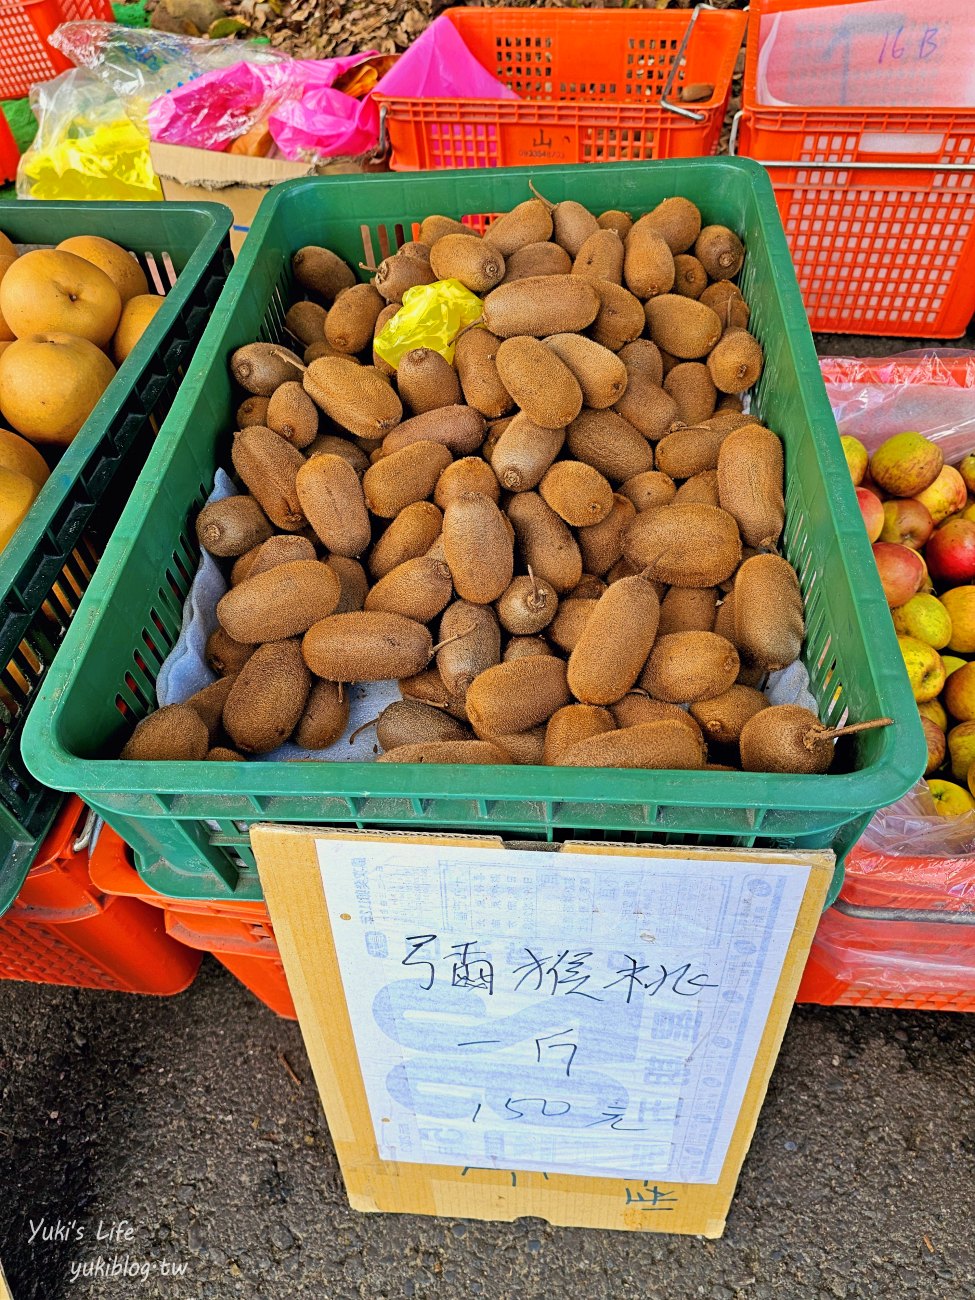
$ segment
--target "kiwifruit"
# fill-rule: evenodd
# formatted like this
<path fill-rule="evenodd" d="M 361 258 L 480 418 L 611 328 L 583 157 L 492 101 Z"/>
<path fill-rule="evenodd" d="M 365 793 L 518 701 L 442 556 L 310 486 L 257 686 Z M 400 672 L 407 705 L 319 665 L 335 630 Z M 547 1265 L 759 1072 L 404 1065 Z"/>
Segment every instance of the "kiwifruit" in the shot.
<path fill-rule="evenodd" d="M 667 243 L 672 253 L 676 255 L 687 251 L 693 245 L 701 230 L 701 214 L 694 204 L 682 196 L 674 196 L 659 203 L 651 212 L 640 218 L 638 224 L 643 223 L 662 237 Z"/>
<path fill-rule="evenodd" d="M 632 502 L 637 512 L 656 506 L 669 504 L 675 499 L 676 486 L 669 476 L 659 471 L 649 470 L 633 476 L 622 483 L 618 491 Z"/>
<path fill-rule="evenodd" d="M 768 702 L 760 691 L 750 687 L 734 684 L 723 694 L 712 699 L 691 704 L 690 711 L 700 725 L 707 740 L 727 745 L 736 745 L 746 722 L 758 712 L 768 707 Z"/>
<path fill-rule="evenodd" d="M 121 752 L 121 759 L 136 761 L 203 761 L 209 748 L 209 734 L 206 726 L 194 709 L 184 704 L 175 704 L 161 708 L 140 721 Z"/>
<path fill-rule="evenodd" d="M 231 638 L 222 627 L 218 626 L 208 637 L 205 647 L 205 658 L 208 666 L 220 675 L 232 675 L 238 672 L 251 656 L 255 645 L 238 642 Z"/>
<path fill-rule="evenodd" d="M 734 278 L 742 267 L 745 251 L 742 242 L 736 234 L 724 225 L 710 225 L 703 228 L 698 235 L 694 245 L 694 252 L 711 280 L 726 280 Z"/>
<path fill-rule="evenodd" d="M 209 762 L 232 762 L 245 761 L 245 756 L 236 750 L 223 746 L 222 745 L 209 749 L 204 759 Z"/>
<path fill-rule="evenodd" d="M 209 503 L 203 507 L 196 519 L 196 534 L 201 546 L 211 554 L 222 557 L 239 556 L 271 537 L 272 528 L 257 501 L 251 495 L 235 495 Z"/>
<path fill-rule="evenodd" d="M 269 400 L 267 415 L 267 426 L 288 442 L 302 450 L 310 445 L 318 434 L 319 416 L 316 407 L 299 382 L 290 380 L 276 389 Z"/>
<path fill-rule="evenodd" d="M 440 535 L 442 526 L 442 511 L 430 501 L 420 501 L 408 506 L 397 515 L 373 545 L 367 559 L 369 572 L 374 579 L 380 578 L 404 561 L 427 553 Z"/>
<path fill-rule="evenodd" d="M 616 492 L 613 496 L 611 509 L 604 519 L 595 524 L 579 529 L 577 538 L 587 574 L 601 577 L 622 557 L 622 532 L 636 514 L 635 506 L 628 497 Z"/>
<path fill-rule="evenodd" d="M 380 681 L 410 677 L 424 669 L 429 663 L 433 650 L 432 637 L 425 626 L 400 614 L 377 611 L 360 611 L 325 617 L 309 628 L 302 642 L 302 651 L 306 663 L 317 676 L 333 681 L 350 682 Z"/>
<path fill-rule="evenodd" d="M 305 246 L 294 255 L 292 263 L 295 277 L 300 286 L 317 294 L 329 302 L 333 301 L 342 291 L 356 284 L 356 276 L 348 264 L 331 251 L 320 246 Z"/>
<path fill-rule="evenodd" d="M 285 742 L 291 735 L 303 714 L 311 687 L 311 676 L 302 658 L 298 640 L 277 640 L 258 647 L 231 686 L 223 711 L 224 728 L 236 748 L 243 753 L 261 754 L 270 752 Z"/>
<path fill-rule="evenodd" d="M 633 217 L 628 213 L 621 210 L 608 210 L 597 217 L 597 223 L 601 229 L 606 229 L 615 231 L 621 240 L 625 240 L 633 224 Z"/>
<path fill-rule="evenodd" d="M 362 482 L 352 465 L 342 456 L 322 454 L 307 461 L 297 473 L 295 484 L 301 508 L 318 538 L 332 552 L 352 559 L 363 553 L 371 542 L 371 526 L 367 510 Z"/>
<path fill-rule="evenodd" d="M 340 689 L 339 683 L 317 679 L 311 687 L 303 713 L 293 734 L 293 742 L 301 748 L 309 750 L 321 750 L 329 747 L 341 738 L 348 726 L 350 705 L 349 693 Z"/>
<path fill-rule="evenodd" d="M 716 633 L 704 631 L 682 631 L 658 637 L 650 653 L 640 680 L 640 686 L 656 698 L 671 703 L 682 704 L 715 698 L 725 692 L 735 683 L 740 667 L 739 655 L 734 645 Z"/>
<path fill-rule="evenodd" d="M 505 258 L 526 246 L 550 240 L 553 229 L 552 217 L 546 205 L 534 197 L 519 204 L 508 212 L 496 217 L 487 228 L 483 241 L 494 246 Z"/>
<path fill-rule="evenodd" d="M 698 301 L 675 294 L 664 294 L 648 301 L 646 305 L 646 319 L 652 340 L 675 357 L 685 360 L 699 359 L 709 353 L 720 337 L 722 330 L 721 322 L 713 310 Z"/>
<path fill-rule="evenodd" d="M 724 431 L 701 427 L 679 429 L 669 434 L 658 443 L 656 449 L 656 467 L 674 479 L 686 479 L 707 470 L 716 469 L 720 450 L 727 435 Z"/>
<path fill-rule="evenodd" d="M 606 574 L 606 581 L 609 586 L 624 578 L 635 576 L 642 571 L 629 562 L 624 555 L 621 559 L 616 562 Z M 667 585 L 651 578 L 660 599 L 667 589 Z"/>
<path fill-rule="evenodd" d="M 612 714 L 607 709 L 587 704 L 568 704 L 559 709 L 550 717 L 546 726 L 542 762 L 547 765 L 556 765 L 561 754 L 574 744 L 617 728 Z"/>
<path fill-rule="evenodd" d="M 266 417 L 270 399 L 264 396 L 251 395 L 237 408 L 236 417 L 237 429 L 255 426 L 261 426 L 266 427 Z"/>
<path fill-rule="evenodd" d="M 513 543 L 505 519 L 497 505 L 490 497 L 475 493 L 465 493 L 448 504 L 444 512 L 443 532 L 444 554 L 452 576 L 455 590 L 460 598 L 474 604 L 486 604 L 497 600 L 509 585 L 513 575 Z"/>
<path fill-rule="evenodd" d="M 549 641 L 567 653 L 571 654 L 582 635 L 589 618 L 592 614 L 600 598 L 578 598 L 570 597 L 562 600 L 554 618 L 546 630 Z"/>
<path fill-rule="evenodd" d="M 504 662 L 534 655 L 550 655 L 554 653 L 549 643 L 542 636 L 517 636 L 511 638 L 506 645 L 502 658 Z"/>
<path fill-rule="evenodd" d="M 735 628 L 734 605 L 733 589 L 724 595 L 724 597 L 717 606 L 712 630 L 728 640 L 738 648 Z"/>
<path fill-rule="evenodd" d="M 332 455 L 339 456 L 346 460 L 360 476 L 370 465 L 369 456 L 358 446 L 348 439 L 332 434 L 321 434 L 303 451 L 308 459 L 318 455 Z"/>
<path fill-rule="evenodd" d="M 724 393 L 739 394 L 750 388 L 757 382 L 763 367 L 763 351 L 757 340 L 744 329 L 728 328 L 707 357 L 707 368 L 716 388 Z"/>
<path fill-rule="evenodd" d="M 557 709 L 570 702 L 571 698 L 567 684 L 565 663 L 559 657 L 538 655 L 503 662 L 484 671 L 476 677 L 467 690 L 466 702 L 471 723 L 477 733 L 495 735 L 525 731 L 546 722 Z"/>
<path fill-rule="evenodd" d="M 499 346 L 495 359 L 499 376 L 515 403 L 530 420 L 544 428 L 563 428 L 580 413 L 583 401 L 581 388 L 572 371 L 553 350 L 534 337 L 506 338 Z"/>
<path fill-rule="evenodd" d="M 675 293 L 695 299 L 699 299 L 709 283 L 707 274 L 699 260 L 691 254 L 683 253 L 674 257 L 675 275 L 673 288 Z"/>
<path fill-rule="evenodd" d="M 503 433 L 512 422 L 514 417 L 509 415 L 489 422 L 486 435 L 481 447 L 481 455 L 491 464 L 494 450 Z"/>
<path fill-rule="evenodd" d="M 656 700 L 642 692 L 638 691 L 629 693 L 610 707 L 617 727 L 624 728 L 664 720 L 673 721 L 685 727 L 699 742 L 702 738 L 701 728 L 694 718 L 687 711 L 676 704 Z"/>
<path fill-rule="evenodd" d="M 694 361 L 677 363 L 668 373 L 663 382 L 663 389 L 676 403 L 679 418 L 683 424 L 693 427 L 710 418 L 714 413 L 717 400 L 717 391 L 706 364 Z"/>
<path fill-rule="evenodd" d="M 303 354 L 304 365 L 308 366 L 314 361 L 323 357 L 338 356 L 343 356 L 346 354 L 341 353 L 330 344 L 323 339 L 315 342 L 306 347 Z"/>
<path fill-rule="evenodd" d="M 248 393 L 269 397 L 282 383 L 301 379 L 304 369 L 301 359 L 291 351 L 276 344 L 257 342 L 240 347 L 232 354 L 230 366 L 233 377 Z"/>
<path fill-rule="evenodd" d="M 701 423 L 709 428 L 724 429 L 727 433 L 749 424 L 754 424 L 764 427 L 761 421 L 751 414 L 746 414 L 740 410 L 716 409 L 713 415 Z"/>
<path fill-rule="evenodd" d="M 811 711 L 798 705 L 784 704 L 758 711 L 743 726 L 739 741 L 742 765 L 744 771 L 801 774 L 824 774 L 830 769 L 834 755 L 833 737 L 820 723 L 818 717 Z"/>
<path fill-rule="evenodd" d="M 452 459 L 449 449 L 441 444 L 428 441 L 418 441 L 392 452 L 370 466 L 363 477 L 362 486 L 367 507 L 371 513 L 382 518 L 395 518 L 405 507 L 430 497 L 440 475 Z"/>
<path fill-rule="evenodd" d="M 612 483 L 620 483 L 653 467 L 653 450 L 641 433 L 623 417 L 611 410 L 591 410 L 585 407 L 580 414 L 570 425 L 567 432 L 567 448 L 572 457 L 594 467 Z"/>
<path fill-rule="evenodd" d="M 705 288 L 700 297 L 700 301 L 711 308 L 718 314 L 723 328 L 735 327 L 740 328 L 747 328 L 750 316 L 750 310 L 737 286 L 728 280 L 719 280 Z"/>
<path fill-rule="evenodd" d="M 543 764 L 544 744 L 546 727 L 540 726 L 523 732 L 492 736 L 485 735 L 483 738 L 503 750 L 508 756 L 508 761 L 515 764 L 539 766 Z"/>
<path fill-rule="evenodd" d="M 710 506 L 669 504 L 642 510 L 625 530 L 623 540 L 624 557 L 641 570 L 649 570 L 649 576 L 672 585 L 688 587 L 714 587 L 732 574 L 739 565 L 742 544 L 734 517 L 722 509 Z"/>
<path fill-rule="evenodd" d="M 285 315 L 284 326 L 288 333 L 305 347 L 324 340 L 324 330 L 327 313 L 325 308 L 314 302 L 306 300 L 294 303 Z"/>
<path fill-rule="evenodd" d="M 663 437 L 681 423 L 677 403 L 644 370 L 628 374 L 627 388 L 612 408 L 641 433 L 643 437 L 653 441 Z"/>
<path fill-rule="evenodd" d="M 485 421 L 480 412 L 466 405 L 452 405 L 416 415 L 404 421 L 387 434 L 382 444 L 382 455 L 387 455 L 419 442 L 437 443 L 447 447 L 456 455 L 467 456 L 478 450 L 484 439 Z"/>
<path fill-rule="evenodd" d="M 381 356 L 376 346 L 376 341 L 387 323 L 398 313 L 400 304 L 392 303 L 383 308 L 376 319 L 373 331 L 372 360 L 372 366 L 383 377 L 390 380 L 397 373 L 396 368 Z"/>
<path fill-rule="evenodd" d="M 583 703 L 605 705 L 617 702 L 635 685 L 655 641 L 660 612 L 660 604 L 655 590 L 645 578 L 634 576 L 612 584 L 596 603 L 570 656 L 568 663 L 568 682 L 573 695 Z"/>
<path fill-rule="evenodd" d="M 622 284 L 625 251 L 623 241 L 615 231 L 599 228 L 586 239 L 572 265 L 572 273 L 590 279 L 606 280 L 616 284 Z"/>
<path fill-rule="evenodd" d="M 443 510 L 452 499 L 466 492 L 477 492 L 497 501 L 500 493 L 498 481 L 491 466 L 479 456 L 467 456 L 448 465 L 438 479 L 434 492 L 434 501 Z"/>
<path fill-rule="evenodd" d="M 661 360 L 662 372 L 665 379 L 668 374 L 678 363 L 679 359 L 663 348 L 658 348 Z"/>
<path fill-rule="evenodd" d="M 505 274 L 501 283 L 505 284 L 530 277 L 539 277 L 557 275 L 569 275 L 572 271 L 572 260 L 567 253 L 560 245 L 549 242 L 538 242 L 525 245 L 505 258 Z"/>
<path fill-rule="evenodd" d="M 423 347 L 410 350 L 400 360 L 397 370 L 397 386 L 400 398 L 414 414 L 420 414 L 441 408 L 460 405 L 464 402 L 456 370 L 443 356 L 429 348 Z"/>
<path fill-rule="evenodd" d="M 736 574 L 734 588 L 735 640 L 744 655 L 751 663 L 770 671 L 785 668 L 799 658 L 805 631 L 803 600 L 797 576 L 791 565 L 782 557 L 771 554 L 758 554 L 745 561 Z"/>
<path fill-rule="evenodd" d="M 392 388 L 373 368 L 360 366 L 349 358 L 325 357 L 311 363 L 303 379 L 304 388 L 318 407 L 343 428 L 362 438 L 378 438 L 401 421 L 403 412 L 401 401 Z"/>
<path fill-rule="evenodd" d="M 453 694 L 449 691 L 436 667 L 430 667 L 412 676 L 398 681 L 398 686 L 403 699 L 417 699 L 446 710 L 452 716 L 464 722 L 468 720 L 463 694 Z"/>
<path fill-rule="evenodd" d="M 663 237 L 647 225 L 637 222 L 626 238 L 623 276 L 626 286 L 634 295 L 643 300 L 669 293 L 674 288 L 675 268 L 673 254 Z"/>
<path fill-rule="evenodd" d="M 531 568 L 538 578 L 551 584 L 560 597 L 578 584 L 582 574 L 582 562 L 579 547 L 569 527 L 545 502 L 536 491 L 518 492 L 508 504 L 506 513 L 514 529 L 520 553 L 526 566 Z"/>
<path fill-rule="evenodd" d="M 469 685 L 480 673 L 500 662 L 500 629 L 493 607 L 486 605 L 475 605 L 463 600 L 456 600 L 444 611 L 439 628 L 440 647 L 437 651 L 437 669 L 449 696 L 464 696 Z"/>
<path fill-rule="evenodd" d="M 246 644 L 279 641 L 302 634 L 314 623 L 332 612 L 338 602 L 340 591 L 338 578 L 327 565 L 319 561 L 300 560 L 280 565 L 248 578 L 226 593 L 217 604 L 217 620 L 231 638 Z"/>
<path fill-rule="evenodd" d="M 442 531 L 438 536 L 435 541 L 425 553 L 430 558 L 438 560 L 445 560 L 443 545 Z"/>
<path fill-rule="evenodd" d="M 473 740 L 473 734 L 468 726 L 441 709 L 417 699 L 401 699 L 390 704 L 382 711 L 376 723 L 376 737 L 379 744 L 386 753 L 405 745 L 424 744 L 435 742 Z"/>
<path fill-rule="evenodd" d="M 583 402 L 588 408 L 601 409 L 610 406 L 621 398 L 627 386 L 628 378 L 626 367 L 618 356 L 592 339 L 579 334 L 563 333 L 548 337 L 544 344 L 552 349 L 573 374 L 581 390 Z"/>
<path fill-rule="evenodd" d="M 314 545 L 308 538 L 292 534 L 279 534 L 268 539 L 258 550 L 246 573 L 245 577 L 253 577 L 285 563 L 290 563 L 300 560 L 316 560 L 317 556 Z"/>
<path fill-rule="evenodd" d="M 228 675 L 221 678 L 191 695 L 184 703 L 196 712 L 207 728 L 211 744 L 216 740 L 221 730 L 224 705 L 236 675 Z"/>
<path fill-rule="evenodd" d="M 231 569 L 230 580 L 231 585 L 236 585 L 247 576 L 261 549 L 261 545 L 256 545 L 236 558 Z"/>
<path fill-rule="evenodd" d="M 296 473 L 306 463 L 302 453 L 268 428 L 254 427 L 239 432 L 234 439 L 231 454 L 234 468 L 271 522 L 282 531 L 299 532 L 307 523 L 300 505 L 295 486 Z"/>
<path fill-rule="evenodd" d="M 784 525 L 784 468 L 782 443 L 774 432 L 749 423 L 727 434 L 718 459 L 718 489 L 721 506 L 737 520 L 746 544 L 757 548 L 769 548 L 776 545 Z"/>
<path fill-rule="evenodd" d="M 562 752 L 556 764 L 562 766 L 617 768 L 634 768 L 664 770 L 698 770 L 704 766 L 706 749 L 702 740 L 676 720 L 663 719 L 600 734 L 578 742 Z"/>
<path fill-rule="evenodd" d="M 460 234 L 475 238 L 480 237 L 477 231 L 457 220 L 438 214 L 428 215 L 419 225 L 418 241 L 431 249 L 440 239 L 449 234 Z"/>
<path fill-rule="evenodd" d="M 471 240 L 468 236 L 459 234 L 446 234 L 431 247 L 430 266 L 436 280 L 456 279 L 473 293 L 481 295 L 487 293 L 500 283 L 505 273 L 504 257 L 496 245 L 480 240 Z"/>
<path fill-rule="evenodd" d="M 553 224 L 552 239 L 568 251 L 574 259 L 586 238 L 598 228 L 595 217 L 581 204 L 573 200 L 565 200 L 553 204 L 537 191 L 533 183 L 529 180 L 529 186 L 536 198 L 540 200 L 551 214 Z"/>
<path fill-rule="evenodd" d="M 607 517 L 613 507 L 613 490 L 606 478 L 591 466 L 580 461 L 562 460 L 556 462 L 547 470 L 539 485 L 539 492 L 545 502 L 570 526 L 580 528 L 599 523 Z"/>
<path fill-rule="evenodd" d="M 643 306 L 639 299 L 624 287 L 605 280 L 590 281 L 599 298 L 598 310 L 591 324 L 590 335 L 595 341 L 614 352 L 618 352 L 626 345 L 639 338 L 645 328 L 646 320 Z M 560 322 L 555 329 L 572 329 L 569 325 Z"/>
<path fill-rule="evenodd" d="M 501 340 L 487 329 L 476 327 L 462 333 L 455 346 L 454 362 L 466 403 L 488 419 L 497 419 L 513 408 L 513 401 L 498 375 L 495 359 Z"/>
<path fill-rule="evenodd" d="M 520 636 L 533 635 L 540 632 L 552 621 L 558 607 L 558 598 L 551 585 L 529 574 L 516 576 L 496 603 L 496 608 L 499 621 L 507 632 Z"/>
<path fill-rule="evenodd" d="M 372 341 L 378 316 L 387 305 L 386 301 L 373 285 L 360 283 L 345 290 L 338 296 L 328 314 L 325 326 L 325 336 L 328 343 L 342 353 L 353 354 L 363 351 Z"/>
<path fill-rule="evenodd" d="M 637 373 L 645 374 L 656 386 L 661 386 L 664 378 L 662 355 L 659 348 L 650 339 L 638 338 L 622 346 L 618 354 L 626 368 L 629 380 Z"/>
<path fill-rule="evenodd" d="M 706 470 L 691 476 L 679 488 L 674 499 L 674 504 L 701 504 L 713 506 L 720 506 L 717 470 Z"/>
<path fill-rule="evenodd" d="M 410 240 L 401 245 L 398 251 L 405 256 L 413 257 L 429 265 L 430 253 L 430 246 L 423 242 L 418 240 Z"/>
<path fill-rule="evenodd" d="M 363 608 L 368 611 L 398 613 L 425 624 L 442 612 L 453 597 L 453 587 L 449 568 L 446 563 L 424 556 L 405 561 L 379 580 L 367 593 Z"/>
<path fill-rule="evenodd" d="M 719 394 L 715 414 L 726 412 L 743 413 L 743 402 L 742 395 L 738 394 Z"/>
<path fill-rule="evenodd" d="M 599 576 L 591 572 L 584 572 L 579 582 L 568 595 L 569 598 L 590 599 L 598 599 L 607 588 L 607 583 Z"/>
<path fill-rule="evenodd" d="M 489 330 L 502 339 L 523 335 L 541 338 L 562 331 L 575 332 L 584 329 L 595 321 L 600 308 L 600 296 L 604 282 L 598 282 L 599 293 L 594 283 L 575 275 L 528 277 L 493 289 L 484 299 L 483 320 Z"/>
<path fill-rule="evenodd" d="M 562 448 L 565 440 L 565 429 L 550 429 L 541 427 L 528 418 L 523 412 L 519 412 L 500 436 L 491 453 L 491 468 L 501 486 L 507 490 L 515 493 L 527 491 L 536 487 Z"/>
<path fill-rule="evenodd" d="M 361 563 L 350 558 L 333 554 L 327 559 L 328 567 L 334 571 L 340 583 L 340 597 L 332 613 L 344 613 L 362 610 L 369 585 L 365 571 Z"/>
<path fill-rule="evenodd" d="M 458 765 L 494 765 L 509 764 L 509 754 L 493 743 L 480 740 L 454 741 L 429 742 L 401 746 L 380 756 L 377 761 L 383 763 L 435 764 L 451 767 Z"/>
<path fill-rule="evenodd" d="M 671 587 L 660 604 L 660 615 L 658 635 L 662 636 L 685 631 L 712 631 L 715 623 L 717 593 L 715 588 L 689 588 Z"/>
<path fill-rule="evenodd" d="M 436 278 L 429 261 L 401 251 L 384 259 L 378 266 L 373 285 L 386 302 L 400 304 L 406 291 L 417 286 L 434 283 Z"/>

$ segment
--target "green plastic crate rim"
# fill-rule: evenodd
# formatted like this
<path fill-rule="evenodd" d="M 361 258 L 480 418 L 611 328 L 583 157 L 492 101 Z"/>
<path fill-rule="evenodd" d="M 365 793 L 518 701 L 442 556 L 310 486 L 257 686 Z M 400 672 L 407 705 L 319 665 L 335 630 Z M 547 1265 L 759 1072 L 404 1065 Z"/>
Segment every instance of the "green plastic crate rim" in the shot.
<path fill-rule="evenodd" d="M 0 554 L 0 719 L 0 915 L 10 906 L 63 796 L 37 784 L 21 766 L 19 732 L 96 562 L 96 551 L 104 547 L 173 399 L 193 348 L 203 334 L 231 264 L 228 234 L 233 215 L 222 204 L 18 202 L 0 208 L 0 228 L 18 244 L 50 245 L 82 232 L 109 238 L 138 253 L 152 292 L 165 293 L 166 299 L 77 436 L 61 456 L 28 515 Z"/>
<path fill-rule="evenodd" d="M 546 195 L 575 198 L 594 208 L 649 209 L 665 197 L 681 193 L 700 204 L 707 218 L 741 231 L 748 248 L 742 283 L 767 360 L 756 394 L 757 408 L 785 441 L 787 489 L 785 552 L 798 570 L 806 602 L 808 633 L 804 655 L 824 721 L 891 716 L 897 724 L 844 742 L 855 770 L 814 776 L 511 767 L 450 767 L 340 763 L 123 763 L 115 757 L 135 719 L 150 711 L 159 664 L 179 634 L 183 600 L 199 558 L 192 522 L 219 465 L 227 465 L 236 401 L 226 364 L 233 349 L 256 338 L 281 339 L 291 288 L 291 255 L 305 243 L 321 243 L 337 250 L 353 265 L 371 265 L 413 235 L 413 223 L 432 212 L 463 216 L 500 212 L 528 196 L 529 168 L 382 176 L 309 178 L 278 187 L 265 199 L 174 407 L 25 730 L 23 753 L 30 769 L 50 785 L 78 791 L 138 853 L 146 883 L 175 898 L 261 898 L 247 830 L 256 821 L 340 825 L 358 828 L 446 829 L 550 840 L 597 838 L 635 842 L 807 848 L 833 847 L 842 858 L 875 810 L 906 793 L 923 771 L 926 751 L 920 724 L 835 428 L 768 176 L 750 160 L 717 158 L 545 168 Z"/>

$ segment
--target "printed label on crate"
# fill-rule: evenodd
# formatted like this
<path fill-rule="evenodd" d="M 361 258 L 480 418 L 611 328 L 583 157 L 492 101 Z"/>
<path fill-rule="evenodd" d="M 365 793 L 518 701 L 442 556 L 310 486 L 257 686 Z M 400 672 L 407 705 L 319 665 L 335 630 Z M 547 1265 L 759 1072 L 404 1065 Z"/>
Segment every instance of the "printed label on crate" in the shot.
<path fill-rule="evenodd" d="M 389 1161 L 710 1184 L 720 1178 L 811 872 L 803 863 L 706 860 L 397 843 L 378 841 L 317 840 L 317 850 L 339 967 L 379 1155 Z"/>

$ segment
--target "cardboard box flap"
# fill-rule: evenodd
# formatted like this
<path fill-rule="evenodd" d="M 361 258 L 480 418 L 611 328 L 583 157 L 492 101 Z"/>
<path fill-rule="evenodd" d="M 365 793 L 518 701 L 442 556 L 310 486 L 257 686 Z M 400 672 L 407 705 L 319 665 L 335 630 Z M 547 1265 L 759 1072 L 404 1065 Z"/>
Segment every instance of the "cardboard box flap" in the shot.
<path fill-rule="evenodd" d="M 265 188 L 281 182 L 314 174 L 316 167 L 314 163 L 294 162 L 281 159 L 256 158 L 157 142 L 151 142 L 150 147 L 151 160 L 157 175 L 162 179 L 175 181 L 184 186 L 212 190 L 219 190 L 236 186 Z"/>

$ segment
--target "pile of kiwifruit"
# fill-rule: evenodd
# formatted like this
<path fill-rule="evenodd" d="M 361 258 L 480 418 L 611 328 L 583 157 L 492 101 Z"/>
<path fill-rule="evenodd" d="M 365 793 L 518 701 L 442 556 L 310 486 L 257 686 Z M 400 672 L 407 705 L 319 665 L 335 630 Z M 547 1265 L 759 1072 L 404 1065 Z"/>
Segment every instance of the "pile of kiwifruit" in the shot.
<path fill-rule="evenodd" d="M 294 279 L 306 296 L 288 311 L 284 328 L 303 351 L 256 341 L 234 352 L 230 369 L 247 396 L 239 408 L 231 458 L 241 493 L 206 505 L 195 522 L 200 544 L 230 570 L 206 657 L 218 680 L 184 703 L 163 708 L 140 723 L 121 755 L 128 759 L 235 760 L 270 752 L 289 739 L 306 750 L 326 750 L 348 731 L 349 684 L 398 679 L 401 697 L 374 720 L 379 761 L 824 772 L 832 762 L 833 741 L 812 712 L 794 705 L 770 706 L 760 689 L 767 674 L 798 659 L 804 636 L 803 602 L 795 570 L 777 551 L 784 520 L 783 450 L 779 437 L 741 407 L 763 367 L 762 347 L 748 331 L 749 308 L 735 282 L 746 252 L 735 231 L 712 224 L 685 197 L 668 198 L 637 220 L 619 210 L 595 216 L 576 201 L 550 203 L 537 194 L 490 222 L 484 234 L 442 214 L 426 217 L 413 240 L 383 261 L 369 284 L 328 248 L 304 247 L 293 257 Z M 452 278 L 483 299 L 483 317 L 457 335 L 452 361 L 424 346 L 404 353 L 396 370 L 374 352 L 374 340 L 411 288 Z"/>

